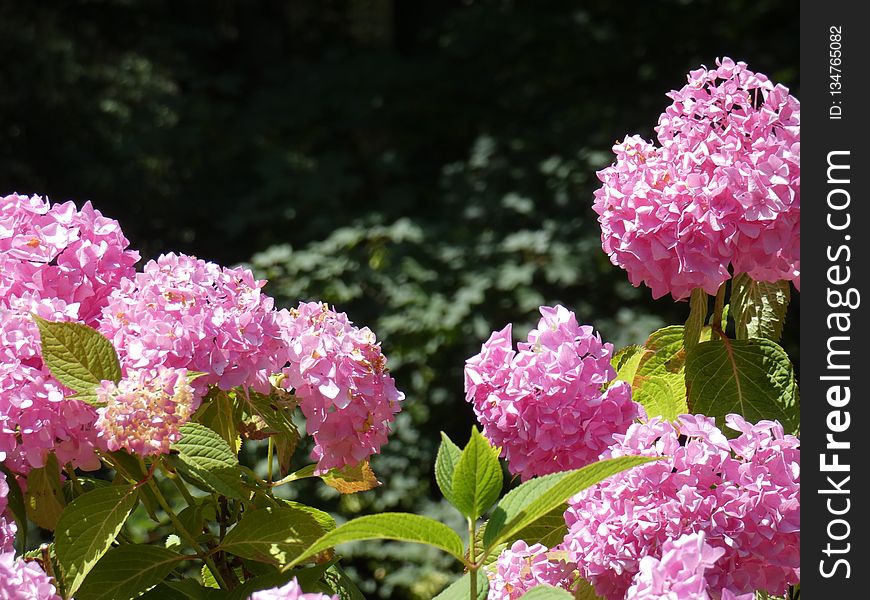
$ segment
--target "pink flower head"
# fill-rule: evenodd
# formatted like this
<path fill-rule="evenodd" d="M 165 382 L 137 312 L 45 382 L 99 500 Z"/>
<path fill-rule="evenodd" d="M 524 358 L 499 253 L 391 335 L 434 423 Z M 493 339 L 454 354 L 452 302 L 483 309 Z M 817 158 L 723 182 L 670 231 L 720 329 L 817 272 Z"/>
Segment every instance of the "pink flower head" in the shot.
<path fill-rule="evenodd" d="M 581 575 L 595 586 L 597 593 L 608 600 L 623 599 L 646 556 L 665 563 L 665 543 L 685 535 L 704 532 L 705 542 L 720 555 L 712 566 L 705 567 L 704 576 L 712 598 L 727 593 L 739 596 L 759 589 L 778 595 L 800 579 L 800 440 L 784 433 L 780 424 L 769 420 L 752 425 L 738 415 L 730 415 L 725 423 L 743 434 L 729 441 L 715 425 L 713 419 L 699 415 L 682 415 L 675 424 L 655 418 L 646 423 L 632 425 L 603 456 L 645 455 L 666 457 L 658 461 L 630 469 L 584 491 L 571 499 L 565 517 L 569 530 L 564 543 L 570 559 L 577 564 Z"/>
<path fill-rule="evenodd" d="M 77 304 L 79 319 L 88 324 L 94 324 L 112 291 L 122 278 L 132 276 L 139 254 L 126 248 L 129 244 L 116 221 L 104 217 L 87 202 L 78 211 L 72 202 L 51 205 L 37 196 L 28 197 L 13 194 L 0 199 L 0 305 L 7 304 L 13 298 L 30 294 L 42 299 L 59 299 L 69 304 Z"/>
<path fill-rule="evenodd" d="M 15 558 L 14 552 L 0 552 L 0 600 L 61 600 L 52 581 L 36 562 L 27 561 L 22 558 Z"/>
<path fill-rule="evenodd" d="M 656 298 L 669 293 L 676 299 L 687 298 L 693 289 L 701 288 L 712 295 L 729 276 L 729 267 L 758 281 L 790 280 L 800 287 L 800 104 L 783 85 L 775 85 L 765 76 L 748 70 L 746 64 L 723 58 L 714 69 L 701 68 L 688 74 L 688 85 L 667 95 L 674 101 L 661 116 L 656 128 L 659 147 L 633 135 L 613 147 L 617 162 L 597 173 L 603 187 L 596 190 L 594 206 L 602 229 L 602 245 L 613 263 L 626 270 L 633 285 L 647 284 Z"/>
<path fill-rule="evenodd" d="M 272 299 L 260 291 L 266 282 L 255 280 L 250 270 L 241 268 L 229 269 L 185 255 L 166 254 L 149 263 L 132 279 L 125 279 L 111 296 L 99 329 L 113 342 L 126 369 L 153 369 L 161 365 L 170 368 L 183 368 L 208 374 L 194 381 L 194 387 L 203 392 L 209 384 L 216 384 L 225 391 L 242 384 L 265 394 L 271 389 L 268 378 L 284 365 L 285 355 Z"/>
<path fill-rule="evenodd" d="M 724 553 L 724 549 L 711 547 L 705 541 L 705 533 L 702 531 L 697 533 L 685 534 L 675 540 L 666 540 L 662 546 L 662 555 L 660 559 L 648 555 L 640 560 L 638 572 L 635 576 L 626 597 L 638 600 L 710 600 L 705 573 Z"/>
<path fill-rule="evenodd" d="M 0 470 L 0 553 L 13 552 L 13 545 L 17 528 L 14 522 L 11 518 L 7 520 L 6 509 L 7 509 L 9 488 L 7 483 L 5 474 Z"/>
<path fill-rule="evenodd" d="M 299 398 L 302 411 L 307 420 L 306 429 L 313 437 L 315 445 L 312 455 L 317 462 L 317 474 L 333 469 L 355 464 L 378 452 L 387 439 L 394 416 L 399 410 L 405 395 L 398 390 L 386 367 L 386 361 L 374 334 L 367 328 L 355 328 L 345 314 L 332 311 L 325 303 L 300 303 L 297 309 L 282 313 L 286 343 L 288 348 L 289 365 L 283 370 L 285 387 L 292 387 Z"/>
<path fill-rule="evenodd" d="M 143 456 L 168 453 L 171 444 L 181 438 L 179 427 L 188 421 L 201 401 L 187 381 L 187 371 L 183 369 L 171 369 L 159 367 L 155 374 L 148 370 L 128 373 L 127 377 L 116 384 L 105 380 L 97 390 L 97 399 L 107 405 L 98 410 L 97 428 L 108 449 L 114 451 L 123 448 L 135 454 Z"/>
<path fill-rule="evenodd" d="M 487 575 L 490 581 L 488 600 L 516 600 L 532 588 L 543 584 L 566 589 L 573 583 L 574 566 L 551 557 L 548 548 L 539 543 L 530 546 L 524 541 L 518 540 L 510 547 L 502 551 L 496 562 L 494 571 L 488 571 Z"/>
<path fill-rule="evenodd" d="M 71 305 L 60 299 L 40 299 L 31 291 L 22 296 L 11 298 L 6 306 L 0 305 L 0 456 L 12 468 L 21 473 L 43 466 L 46 455 L 53 450 L 62 464 L 72 462 L 75 466 L 88 470 L 99 469 L 100 463 L 95 454 L 96 435 L 93 426 L 95 410 L 85 403 L 67 398 L 70 392 L 54 379 L 43 363 L 39 332 L 31 313 L 52 321 L 76 320 L 78 304 Z"/>
<path fill-rule="evenodd" d="M 465 397 L 471 403 L 488 439 L 501 448 L 512 472 L 521 475 L 523 479 L 584 466 L 593 462 L 614 440 L 614 434 L 624 433 L 642 411 L 641 406 L 631 400 L 631 388 L 626 382 L 618 381 L 604 389 L 616 376 L 610 363 L 612 345 L 601 340 L 591 327 L 578 325 L 575 315 L 562 306 L 540 308 L 541 318 L 536 329 L 529 331 L 527 343 L 519 343 L 516 351 L 512 348 L 511 325 L 494 333 L 482 346 L 481 353 L 465 361 Z"/>
<path fill-rule="evenodd" d="M 318 593 L 304 593 L 295 576 L 291 581 L 284 585 L 265 590 L 255 592 L 250 596 L 248 600 L 339 600 L 339 595 L 329 595 Z"/>

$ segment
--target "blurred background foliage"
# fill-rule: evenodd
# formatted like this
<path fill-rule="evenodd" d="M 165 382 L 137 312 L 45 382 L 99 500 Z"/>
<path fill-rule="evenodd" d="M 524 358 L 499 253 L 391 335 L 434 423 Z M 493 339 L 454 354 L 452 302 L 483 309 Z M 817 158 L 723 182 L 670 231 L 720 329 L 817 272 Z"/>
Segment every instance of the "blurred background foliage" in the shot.
<path fill-rule="evenodd" d="M 328 301 L 377 333 L 407 401 L 389 445 L 373 463 L 384 485 L 373 492 L 341 497 L 324 485 L 294 488 L 293 495 L 348 517 L 369 511 L 406 510 L 455 519 L 438 500 L 431 469 L 441 429 L 463 446 L 474 416 L 463 399 L 462 366 L 492 331 L 511 321 L 521 336 L 535 320 L 538 305 L 562 302 L 618 347 L 641 341 L 657 326 L 686 319 L 687 305 L 652 299 L 647 288 L 634 289 L 601 251 L 592 202 L 596 170 L 611 162 L 610 145 L 630 132 L 652 139 L 657 118 L 668 103 L 664 92 L 682 86 L 687 70 L 728 55 L 790 87 L 798 97 L 798 4 L 765 0 L 548 1 L 268 0 L 42 0 L 38 2 L 0 2 L 0 191 L 48 195 L 53 201 L 90 199 L 102 213 L 117 219 L 145 258 L 176 250 L 225 264 L 247 263 L 271 282 L 266 289 L 285 307 L 310 298 Z M 369 598 L 429 598 L 453 577 L 450 562 L 431 550 L 394 544 L 350 547 L 348 563 Z M 784 343 L 797 358 L 797 296 Z"/>

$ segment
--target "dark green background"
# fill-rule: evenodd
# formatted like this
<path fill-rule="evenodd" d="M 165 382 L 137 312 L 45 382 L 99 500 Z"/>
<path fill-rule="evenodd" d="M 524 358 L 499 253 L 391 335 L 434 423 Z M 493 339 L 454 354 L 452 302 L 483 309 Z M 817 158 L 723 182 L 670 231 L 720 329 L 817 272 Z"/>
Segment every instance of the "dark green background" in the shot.
<path fill-rule="evenodd" d="M 0 1 L 0 191 L 48 195 L 54 201 L 90 199 L 104 214 L 116 218 L 145 258 L 178 250 L 226 264 L 247 263 L 272 281 L 266 289 L 286 306 L 303 299 L 326 299 L 378 334 L 407 403 L 388 448 L 373 463 L 385 485 L 375 491 L 338 499 L 323 487 L 295 490 L 304 499 L 347 516 L 371 510 L 412 510 L 451 520 L 449 510 L 439 503 L 430 468 L 441 429 L 464 445 L 473 416 L 463 399 L 462 366 L 491 331 L 513 321 L 524 335 L 540 304 L 562 302 L 618 346 L 643 340 L 653 328 L 685 319 L 687 307 L 633 288 L 601 251 L 592 203 L 596 170 L 611 162 L 610 145 L 630 133 L 651 137 L 658 116 L 670 101 L 663 94 L 684 84 L 686 71 L 725 55 L 742 60 L 798 94 L 798 5 L 792 2 L 683 0 L 565 2 L 257 1 L 96 0 L 17 2 Z M 387 544 L 354 548 L 348 561 L 369 597 L 429 597 L 446 582 L 452 565 L 433 551 Z M 796 358 L 796 300 L 785 342 Z"/>

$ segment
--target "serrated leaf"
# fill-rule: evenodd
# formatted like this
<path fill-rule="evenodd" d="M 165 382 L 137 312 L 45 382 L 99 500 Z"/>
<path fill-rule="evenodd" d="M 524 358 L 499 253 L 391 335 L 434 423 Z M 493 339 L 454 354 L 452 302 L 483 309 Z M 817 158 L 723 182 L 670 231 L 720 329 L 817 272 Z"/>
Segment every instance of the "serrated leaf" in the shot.
<path fill-rule="evenodd" d="M 223 440 L 227 442 L 234 454 L 238 453 L 240 445 L 238 443 L 239 437 L 236 425 L 236 411 L 233 403 L 226 391 L 218 390 L 207 396 L 198 410 L 193 420 L 218 433 Z"/>
<path fill-rule="evenodd" d="M 219 589 L 220 587 L 214 575 L 210 569 L 207 565 L 203 564 L 200 573 L 201 578 L 203 587 L 210 589 Z"/>
<path fill-rule="evenodd" d="M 68 597 L 76 592 L 88 573 L 109 548 L 122 528 L 124 523 L 137 503 L 137 492 L 133 486 L 111 486 L 90 491 L 76 498 L 64 511 L 59 519 L 55 533 L 55 545 L 58 561 L 65 575 Z"/>
<path fill-rule="evenodd" d="M 463 450 L 454 472 L 452 482 L 452 491 L 457 509 L 465 516 L 475 521 L 496 502 L 501 492 L 503 481 L 502 469 L 497 457 L 498 450 L 492 447 L 483 435 L 473 426 L 469 442 Z"/>
<path fill-rule="evenodd" d="M 484 540 L 485 547 L 489 549 L 514 537 L 517 533 L 554 509 L 582 490 L 626 469 L 655 460 L 648 457 L 634 456 L 626 456 L 613 459 L 606 459 L 575 470 L 556 473 L 528 480 L 506 494 L 493 511 L 487 524 Z"/>
<path fill-rule="evenodd" d="M 682 381 L 674 382 L 675 377 L 649 376 L 633 392 L 632 399 L 642 405 L 650 418 L 658 416 L 670 421 L 674 421 L 678 415 L 689 413 L 688 409 L 685 390 L 685 385 Z"/>
<path fill-rule="evenodd" d="M 333 469 L 321 476 L 324 483 L 343 494 L 347 494 L 370 490 L 381 485 L 370 465 L 368 460 L 364 460 L 355 465 L 349 465 L 339 469 Z"/>
<path fill-rule="evenodd" d="M 121 369 L 117 354 L 110 341 L 94 329 L 80 323 L 66 322 L 51 322 L 34 315 L 34 319 L 40 332 L 43 359 L 54 377 L 67 387 L 80 394 L 89 395 L 93 393 L 93 389 L 104 380 L 118 382 L 121 378 Z"/>
<path fill-rule="evenodd" d="M 530 600 L 574 600 L 574 596 L 566 590 L 547 585 L 539 585 L 532 588 L 519 597 Z"/>
<path fill-rule="evenodd" d="M 567 508 L 567 503 L 563 503 L 522 529 L 516 533 L 514 539 L 504 541 L 508 544 L 520 539 L 525 541 L 530 545 L 538 543 L 551 548 L 562 543 L 567 532 L 567 527 L 564 517 L 564 513 Z"/>
<path fill-rule="evenodd" d="M 693 412 L 715 417 L 720 427 L 724 425 L 724 417 L 730 413 L 738 413 L 752 423 L 766 418 L 778 420 L 789 433 L 799 430 L 800 420 L 797 386 L 791 361 L 785 351 L 773 341 L 761 338 L 747 340 L 716 340 L 699 344 L 689 355 L 686 374 L 689 407 Z M 735 435 L 727 428 L 722 429 L 726 434 Z"/>
<path fill-rule="evenodd" d="M 7 500 L 7 508 L 11 513 L 17 525 L 17 530 L 16 537 L 22 547 L 24 547 L 24 543 L 27 538 L 28 523 L 25 500 L 25 496 L 20 487 L 16 478 L 4 463 L 0 463 L 0 470 L 4 473 L 6 482 L 8 487 Z"/>
<path fill-rule="evenodd" d="M 686 397 L 685 382 L 685 363 L 686 353 L 684 347 L 685 330 L 683 326 L 669 326 L 656 331 L 651 334 L 645 344 L 643 354 L 639 362 L 632 385 L 632 396 L 635 401 L 643 404 L 645 383 L 654 378 L 661 378 L 666 380 L 672 389 L 675 398 Z M 650 391 L 653 396 L 659 395 L 661 391 L 655 383 Z M 702 331 L 701 338 L 705 337 Z"/>
<path fill-rule="evenodd" d="M 352 541 L 376 539 L 388 539 L 426 544 L 442 549 L 460 560 L 463 560 L 463 544 L 457 533 L 442 523 L 420 515 L 401 513 L 383 513 L 363 516 L 347 522 L 322 537 L 291 562 L 289 566 L 295 566 L 304 560 L 336 545 Z"/>
<path fill-rule="evenodd" d="M 26 515 L 35 523 L 44 529 L 55 530 L 59 519 L 66 505 L 60 480 L 60 469 L 56 457 L 52 452 L 46 459 L 43 467 L 31 470 L 27 477 L 27 490 L 25 494 Z"/>
<path fill-rule="evenodd" d="M 465 573 L 434 598 L 434 600 L 468 600 L 470 595 L 470 573 Z M 483 570 L 479 569 L 476 573 L 477 581 L 477 600 L 484 600 L 488 597 L 489 587 L 489 582 Z"/>
<path fill-rule="evenodd" d="M 328 513 L 319 509 L 295 501 L 278 498 L 273 499 L 281 506 L 304 512 L 312 516 L 319 525 L 323 529 L 323 533 L 334 530 L 337 526 L 333 517 Z"/>
<path fill-rule="evenodd" d="M 241 484 L 237 458 L 227 442 L 216 432 L 198 423 L 188 423 L 179 428 L 183 437 L 170 448 L 178 452 L 173 458 L 173 463 L 183 475 L 187 475 L 197 482 L 204 485 L 208 491 L 213 491 L 228 497 L 245 500 L 247 496 Z"/>
<path fill-rule="evenodd" d="M 731 303 L 731 316 L 735 323 L 735 333 L 738 340 L 754 338 L 765 338 L 776 342 L 780 341 L 790 299 L 790 285 L 788 281 L 768 282 L 753 281 L 747 274 L 743 273 L 735 277 L 732 282 Z"/>
<path fill-rule="evenodd" d="M 71 480 L 64 482 L 62 487 L 62 491 L 65 502 L 70 502 L 83 493 L 99 488 L 106 487 L 112 485 L 109 481 L 87 477 L 78 477 L 78 485 L 74 485 Z"/>
<path fill-rule="evenodd" d="M 441 435 L 442 440 L 437 453 L 435 465 L 435 473 L 436 481 L 442 494 L 451 504 L 455 504 L 452 485 L 454 473 L 462 453 L 461 449 L 449 439 L 449 438 L 442 430 Z"/>
<path fill-rule="evenodd" d="M 157 546 L 136 544 L 120 546 L 109 550 L 97 563 L 86 578 L 76 594 L 76 600 L 129 600 L 139 596 L 162 581 L 184 557 L 173 550 Z"/>
<path fill-rule="evenodd" d="M 240 557 L 258 561 L 281 565 L 288 563 L 323 535 L 325 530 L 318 520 L 311 512 L 288 506 L 282 507 L 269 507 L 246 512 L 236 526 L 227 533 L 220 545 L 222 550 Z"/>
<path fill-rule="evenodd" d="M 365 600 L 365 596 L 361 592 L 352 579 L 336 564 L 330 566 L 323 575 L 323 582 L 316 591 L 332 595 L 332 594 L 339 595 L 339 600 Z"/>
<path fill-rule="evenodd" d="M 616 372 L 616 376 L 612 382 L 608 385 L 612 385 L 613 381 L 624 381 L 630 384 L 634 381 L 635 375 L 639 364 L 645 352 L 645 348 L 638 345 L 632 345 L 621 349 L 611 358 L 611 364 Z"/>
<path fill-rule="evenodd" d="M 701 330 L 705 323 L 708 307 L 708 294 L 701 288 L 697 288 L 692 291 L 689 301 L 690 312 L 684 327 L 684 347 L 689 350 L 697 345 L 699 341 Z"/>

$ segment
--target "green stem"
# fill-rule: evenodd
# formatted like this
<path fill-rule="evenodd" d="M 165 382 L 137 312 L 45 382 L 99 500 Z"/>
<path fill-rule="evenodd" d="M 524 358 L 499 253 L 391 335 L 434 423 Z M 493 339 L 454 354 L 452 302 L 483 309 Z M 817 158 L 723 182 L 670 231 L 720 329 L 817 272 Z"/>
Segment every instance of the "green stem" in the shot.
<path fill-rule="evenodd" d="M 475 550 L 475 544 L 476 534 L 475 521 L 469 517 L 468 521 L 469 533 L 469 554 L 470 596 L 470 600 L 477 600 L 477 572 L 479 567 L 476 563 Z"/>
<path fill-rule="evenodd" d="M 720 338 L 724 338 L 725 336 L 722 325 L 722 317 L 724 309 L 726 289 L 727 282 L 723 282 L 717 291 L 714 304 L 714 311 L 710 321 L 711 329 L 718 334 Z"/>
<path fill-rule="evenodd" d="M 274 444 L 273 439 L 271 436 L 268 438 L 267 461 L 267 480 L 270 486 L 273 480 L 273 460 Z"/>
<path fill-rule="evenodd" d="M 71 463 L 68 463 L 65 469 L 70 479 L 71 484 L 77 495 L 80 495 L 84 493 L 84 490 L 75 472 L 75 469 Z"/>
<path fill-rule="evenodd" d="M 199 551 L 199 545 L 195 539 L 185 528 L 178 517 L 169 505 L 159 488 L 152 478 L 148 478 L 147 484 L 154 494 L 164 512 L 168 515 L 178 533 L 195 549 Z M 199 553 L 202 559 L 212 573 L 221 589 L 230 589 L 224 580 L 220 571 L 209 554 L 203 553 Z"/>
<path fill-rule="evenodd" d="M 690 313 L 685 323 L 684 332 L 684 346 L 688 352 L 699 343 L 701 331 L 707 314 L 708 300 L 708 294 L 701 288 L 697 288 L 692 291 L 689 302 L 690 306 Z"/>

